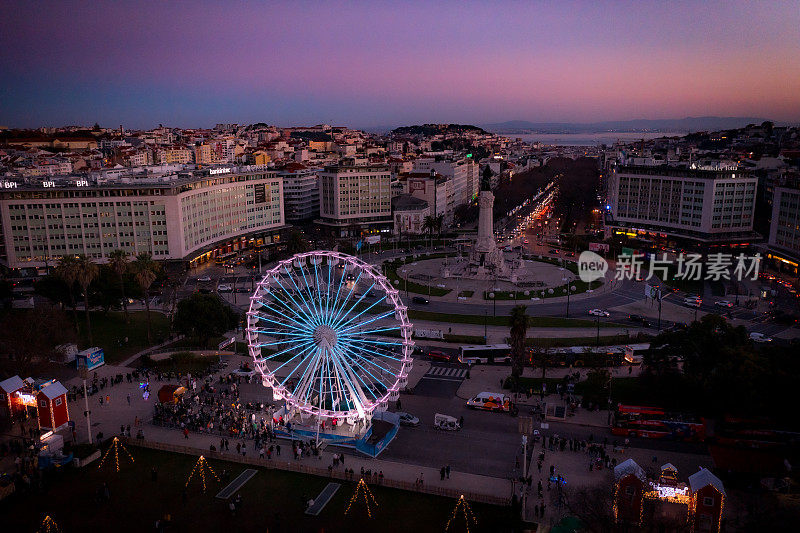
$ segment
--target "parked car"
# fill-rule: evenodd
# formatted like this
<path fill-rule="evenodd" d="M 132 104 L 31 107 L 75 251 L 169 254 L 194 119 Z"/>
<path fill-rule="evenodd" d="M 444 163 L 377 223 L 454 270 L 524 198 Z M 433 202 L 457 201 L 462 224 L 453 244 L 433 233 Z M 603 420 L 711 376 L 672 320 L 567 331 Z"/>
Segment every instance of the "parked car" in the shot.
<path fill-rule="evenodd" d="M 766 343 L 774 341 L 772 338 L 761 333 L 756 332 L 752 332 L 749 336 L 751 340 L 757 343 Z"/>
<path fill-rule="evenodd" d="M 231 285 L 225 284 L 221 284 L 217 287 L 217 291 L 221 293 L 226 292 L 233 292 L 233 289 Z"/>
<path fill-rule="evenodd" d="M 207 275 L 197 278 L 197 281 L 200 282 L 209 282 L 211 281 L 211 277 Z"/>
<path fill-rule="evenodd" d="M 547 251 L 549 252 L 547 253 L 552 254 L 559 254 L 559 250 L 555 249 L 551 249 Z"/>
<path fill-rule="evenodd" d="M 428 304 L 429 300 L 428 299 L 421 296 L 416 296 L 412 297 L 412 302 L 418 304 Z"/>
<path fill-rule="evenodd" d="M 457 418 L 445 414 L 435 413 L 434 428 L 446 431 L 456 431 L 461 429 L 460 423 Z"/>
<path fill-rule="evenodd" d="M 405 412 L 398 411 L 396 414 L 399 416 L 401 425 L 406 426 L 414 427 L 418 426 L 420 422 L 418 417 L 416 417 L 409 413 Z"/>
<path fill-rule="evenodd" d="M 609 317 L 610 313 L 601 309 L 591 309 L 588 313 L 593 316 L 604 317 Z"/>
<path fill-rule="evenodd" d="M 733 307 L 733 303 L 729 301 L 725 300 L 718 300 L 720 301 L 716 301 L 714 305 L 722 307 L 726 307 L 729 308 Z"/>

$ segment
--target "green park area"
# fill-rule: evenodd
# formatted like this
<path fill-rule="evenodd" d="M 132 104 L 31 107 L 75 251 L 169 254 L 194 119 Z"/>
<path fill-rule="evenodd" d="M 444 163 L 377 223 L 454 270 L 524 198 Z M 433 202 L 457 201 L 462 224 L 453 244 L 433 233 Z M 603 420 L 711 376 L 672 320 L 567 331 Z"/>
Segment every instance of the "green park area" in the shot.
<path fill-rule="evenodd" d="M 147 315 L 145 311 L 134 311 L 129 313 L 131 319 L 127 323 L 123 312 L 113 312 L 91 311 L 91 318 L 93 345 L 103 348 L 107 363 L 116 363 L 155 344 L 161 343 L 169 337 L 169 320 L 167 316 L 158 312 L 150 312 L 152 343 L 148 342 L 147 331 Z M 79 324 L 81 335 L 81 347 L 88 347 L 89 343 L 84 322 L 84 314 L 79 313 Z"/>
<path fill-rule="evenodd" d="M 329 482 L 328 478 L 212 460 L 207 464 L 220 478 L 226 471 L 231 481 L 247 468 L 255 468 L 258 472 L 237 492 L 242 498 L 241 507 L 232 513 L 228 502 L 214 497 L 226 484 L 216 481 L 210 471 L 205 470 L 206 492 L 199 472 L 186 484 L 198 457 L 151 450 L 130 445 L 126 448 L 134 458 L 133 464 L 121 448 L 119 454 L 119 472 L 115 471 L 114 453 L 100 468 L 97 461 L 81 469 L 69 467 L 50 471 L 46 474 L 43 494 L 16 493 L 0 502 L 0 511 L 5 531 L 32 532 L 38 530 L 45 516 L 50 516 L 61 531 L 81 531 L 89 527 L 94 531 L 113 531 L 117 533 L 153 531 L 156 520 L 170 516 L 166 531 L 301 532 L 370 532 L 444 531 L 457 502 L 453 499 L 371 485 L 369 489 L 374 498 L 368 511 L 363 498 L 356 498 L 345 515 L 356 488 L 356 481 L 338 481 L 343 484 L 317 517 L 304 514 L 306 502 L 316 497 Z M 468 530 L 463 516 L 457 514 L 447 532 L 499 532 L 512 531 L 510 508 L 481 504 L 469 504 L 477 523 L 470 523 Z M 103 497 L 104 484 L 108 487 L 109 499 Z M 152 473 L 154 467 L 158 473 L 155 480 Z"/>

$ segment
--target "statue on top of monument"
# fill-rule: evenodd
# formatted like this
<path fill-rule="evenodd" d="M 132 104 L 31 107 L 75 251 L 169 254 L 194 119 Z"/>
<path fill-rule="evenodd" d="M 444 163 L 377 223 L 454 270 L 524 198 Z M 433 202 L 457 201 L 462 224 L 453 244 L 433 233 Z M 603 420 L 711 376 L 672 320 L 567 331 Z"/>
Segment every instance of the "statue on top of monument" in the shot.
<path fill-rule="evenodd" d="M 484 169 L 482 176 L 480 190 L 483 191 L 491 191 L 491 178 L 493 175 L 491 168 L 487 165 Z"/>

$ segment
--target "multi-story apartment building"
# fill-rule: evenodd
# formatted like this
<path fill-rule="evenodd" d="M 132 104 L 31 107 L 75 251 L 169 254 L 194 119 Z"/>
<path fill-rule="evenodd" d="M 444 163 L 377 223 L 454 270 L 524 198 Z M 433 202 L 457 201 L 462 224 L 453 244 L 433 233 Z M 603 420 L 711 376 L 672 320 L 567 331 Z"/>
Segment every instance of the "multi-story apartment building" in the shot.
<path fill-rule="evenodd" d="M 454 200 L 453 181 L 443 176 L 438 175 L 432 171 L 428 173 L 410 173 L 406 175 L 401 175 L 399 180 L 405 182 L 404 192 L 427 202 L 430 207 L 430 213 L 436 216 L 443 215 L 445 224 L 451 224 L 455 204 Z"/>
<path fill-rule="evenodd" d="M 459 160 L 439 160 L 432 158 L 423 158 L 415 160 L 413 164 L 415 172 L 434 171 L 438 174 L 452 180 L 453 198 L 454 207 L 470 202 L 477 196 L 480 187 L 479 172 L 479 166 L 471 158 L 465 157 Z"/>
<path fill-rule="evenodd" d="M 758 236 L 753 231 L 753 221 L 757 179 L 748 172 L 740 169 L 691 169 L 662 166 L 637 167 L 612 165 L 607 184 L 606 227 L 622 234 L 647 234 L 686 239 L 701 243 L 721 243 L 747 242 Z"/>
<path fill-rule="evenodd" d="M 216 154 L 210 145 L 203 143 L 197 143 L 194 147 L 194 162 L 197 164 L 210 164 L 214 163 Z"/>
<path fill-rule="evenodd" d="M 187 164 L 192 162 L 193 158 L 193 152 L 184 146 L 171 146 L 158 149 L 156 153 L 156 159 L 158 164 Z"/>
<path fill-rule="evenodd" d="M 358 166 L 334 165 L 325 167 L 319 175 L 320 191 L 320 218 L 316 221 L 320 225 L 331 228 L 337 235 L 344 236 L 385 231 L 391 231 L 392 222 L 391 213 L 391 174 L 387 165 L 370 165 Z"/>
<path fill-rule="evenodd" d="M 311 168 L 299 163 L 291 163 L 280 170 L 277 175 L 282 178 L 283 184 L 285 218 L 287 222 L 300 222 L 310 220 L 319 216 L 320 208 L 319 169 Z"/>
<path fill-rule="evenodd" d="M 222 168 L 180 173 L 160 177 L 110 180 L 100 184 L 79 178 L 40 182 L 36 185 L 3 182 L 0 188 L 0 262 L 11 269 L 52 265 L 62 255 L 83 254 L 102 262 L 114 249 L 122 249 L 132 254 L 147 252 L 157 259 L 204 261 L 220 251 L 229 252 L 245 248 L 249 244 L 270 244 L 284 225 L 282 180 L 273 172 L 260 169 Z"/>
<path fill-rule="evenodd" d="M 780 267 L 796 274 L 800 273 L 798 269 L 800 262 L 800 189 L 796 187 L 788 187 L 780 186 L 773 189 L 772 215 L 768 243 L 768 257 L 778 263 Z"/>

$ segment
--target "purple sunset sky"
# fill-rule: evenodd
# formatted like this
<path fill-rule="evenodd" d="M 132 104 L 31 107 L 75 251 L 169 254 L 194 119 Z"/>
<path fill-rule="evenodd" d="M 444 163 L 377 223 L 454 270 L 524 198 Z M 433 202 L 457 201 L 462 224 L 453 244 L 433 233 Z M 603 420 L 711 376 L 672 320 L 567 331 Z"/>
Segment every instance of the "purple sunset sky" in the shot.
<path fill-rule="evenodd" d="M 429 122 L 485 123 L 512 120 L 575 122 L 712 115 L 764 117 L 779 121 L 800 122 L 800 5 L 797 1 L 653 2 L 592 1 L 576 2 L 145 2 L 3 2 L 0 23 L 0 126 L 27 127 L 72 123 L 152 127 L 159 123 L 176 126 L 210 126 L 217 122 L 307 124 L 324 122 L 369 127 Z"/>

